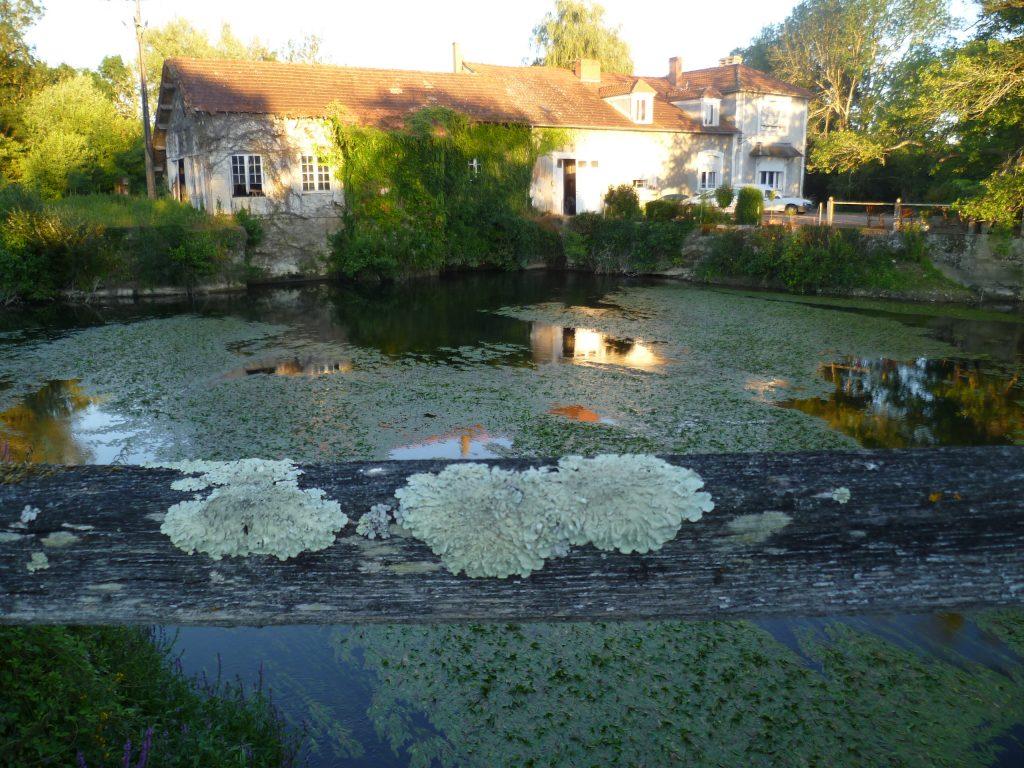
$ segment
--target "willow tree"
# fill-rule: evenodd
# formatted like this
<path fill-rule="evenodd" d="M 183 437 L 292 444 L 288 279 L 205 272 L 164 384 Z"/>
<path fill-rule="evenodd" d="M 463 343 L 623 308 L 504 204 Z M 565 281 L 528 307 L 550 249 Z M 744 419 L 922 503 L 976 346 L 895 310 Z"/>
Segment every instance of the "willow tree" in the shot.
<path fill-rule="evenodd" d="M 633 63 L 628 44 L 621 38 L 621 27 L 609 27 L 605 21 L 605 10 L 601 5 L 584 0 L 556 0 L 554 7 L 533 30 L 533 46 L 539 53 L 533 63 L 548 66 L 571 68 L 576 60 L 583 58 L 597 59 L 605 71 L 612 72 L 633 73 Z"/>

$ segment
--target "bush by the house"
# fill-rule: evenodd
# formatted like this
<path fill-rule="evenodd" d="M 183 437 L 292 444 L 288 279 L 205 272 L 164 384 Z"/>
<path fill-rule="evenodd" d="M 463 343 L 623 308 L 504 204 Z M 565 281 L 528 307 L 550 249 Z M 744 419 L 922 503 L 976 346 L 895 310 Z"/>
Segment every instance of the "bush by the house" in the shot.
<path fill-rule="evenodd" d="M 764 208 L 764 200 L 761 191 L 753 187 L 742 187 L 739 191 L 735 211 L 736 220 L 738 224 L 755 225 L 760 223 Z"/>
<path fill-rule="evenodd" d="M 238 683 L 223 683 L 216 672 L 199 680 L 186 678 L 167 638 L 135 627 L 4 627 L 0 629 L 0 688 L 4 693 L 4 706 L 0 714 L 3 754 L 0 764 L 15 766 L 134 766 L 156 768 L 190 765 L 218 768 L 252 765 L 285 768 L 296 765 L 298 745 L 261 687 L 247 691 Z"/>
<path fill-rule="evenodd" d="M 605 216 L 609 218 L 630 220 L 639 219 L 641 215 L 641 210 L 638 196 L 634 186 L 627 184 L 622 184 L 614 187 L 610 185 L 603 198 Z"/>
<path fill-rule="evenodd" d="M 714 196 L 718 206 L 722 209 L 728 208 L 733 202 L 735 195 L 734 191 L 731 185 L 727 184 L 721 184 L 715 191 Z"/>
<path fill-rule="evenodd" d="M 681 219 L 690 222 L 703 233 L 711 232 L 716 226 L 731 222 L 730 215 L 710 202 L 702 200 L 700 203 L 683 205 L 681 211 Z"/>
<path fill-rule="evenodd" d="M 779 226 L 765 226 L 749 230 L 732 230 L 713 236 L 709 255 L 697 266 L 697 275 L 703 279 L 734 278 L 771 287 L 785 288 L 797 292 L 811 292 L 854 287 L 897 288 L 914 286 L 902 286 L 905 276 L 910 280 L 942 279 L 923 253 L 923 242 L 913 233 L 900 235 L 893 244 L 883 244 L 869 240 L 855 230 L 824 227 L 803 227 L 792 230 Z M 912 274 L 901 270 L 911 266 L 918 271 Z"/>
<path fill-rule="evenodd" d="M 572 220 L 564 237 L 565 258 L 568 266 L 603 273 L 619 273 L 632 274 L 659 270 L 674 266 L 680 262 L 683 243 L 695 225 L 690 221 L 654 221 L 611 219 L 592 213 L 582 213 Z"/>
<path fill-rule="evenodd" d="M 649 201 L 645 206 L 644 211 L 645 218 L 649 221 L 669 221 L 681 217 L 683 206 L 681 202 L 673 200 L 658 199 Z"/>

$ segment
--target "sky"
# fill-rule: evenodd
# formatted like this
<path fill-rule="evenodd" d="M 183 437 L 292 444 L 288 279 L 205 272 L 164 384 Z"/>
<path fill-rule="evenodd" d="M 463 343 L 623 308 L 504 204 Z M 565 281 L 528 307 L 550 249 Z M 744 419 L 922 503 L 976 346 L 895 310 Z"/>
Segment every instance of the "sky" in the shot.
<path fill-rule="evenodd" d="M 241 39 L 257 37 L 271 48 L 283 48 L 288 40 L 315 33 L 323 39 L 322 52 L 327 62 L 344 65 L 445 71 L 451 68 L 451 43 L 459 41 L 466 60 L 518 66 L 530 55 L 531 30 L 553 5 L 553 0 L 376 0 L 143 0 L 143 14 L 150 26 L 159 26 L 175 16 L 182 16 L 215 38 L 225 21 Z M 747 43 L 763 26 L 783 20 L 797 0 L 602 0 L 610 23 L 622 26 L 622 35 L 631 47 L 637 75 L 665 75 L 669 56 L 681 55 L 685 69 L 713 66 L 733 48 Z M 28 36 L 38 56 L 53 66 L 63 62 L 78 68 L 95 67 L 106 54 L 119 53 L 127 60 L 134 58 L 134 32 L 129 23 L 135 4 L 126 0 L 43 0 L 47 12 Z"/>

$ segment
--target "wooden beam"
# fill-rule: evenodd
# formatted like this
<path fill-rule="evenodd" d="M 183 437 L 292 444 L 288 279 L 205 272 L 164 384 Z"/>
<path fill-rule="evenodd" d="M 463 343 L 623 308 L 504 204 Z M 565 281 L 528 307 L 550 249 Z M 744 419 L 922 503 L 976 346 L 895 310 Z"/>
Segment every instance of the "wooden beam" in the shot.
<path fill-rule="evenodd" d="M 405 535 L 378 542 L 356 536 L 351 521 L 330 548 L 282 562 L 266 556 L 217 560 L 178 551 L 159 530 L 162 513 L 189 494 L 170 490 L 175 471 L 134 467 L 0 467 L 0 542 L 0 623 L 144 623 L 247 625 L 297 623 L 649 619 L 670 617 L 725 618 L 934 611 L 1024 603 L 1024 447 L 981 447 L 920 450 L 671 456 L 670 462 L 696 469 L 704 478 L 717 506 L 698 523 L 684 523 L 677 537 L 655 553 L 624 555 L 581 546 L 526 578 L 472 579 L 450 575 L 426 545 Z M 349 462 L 305 467 L 299 485 L 324 489 L 354 521 L 374 503 L 389 501 L 410 473 L 442 470 L 446 461 Z M 767 537 L 735 523 L 739 517 L 779 511 L 792 520 Z M 46 553 L 50 567 L 32 572 L 26 568 L 34 551 Z M 512 469 L 551 463 L 544 460 L 488 461 Z M 41 510 L 23 529 L 15 524 L 26 504 Z M 839 487 L 849 488 L 850 500 L 843 505 L 830 494 Z"/>

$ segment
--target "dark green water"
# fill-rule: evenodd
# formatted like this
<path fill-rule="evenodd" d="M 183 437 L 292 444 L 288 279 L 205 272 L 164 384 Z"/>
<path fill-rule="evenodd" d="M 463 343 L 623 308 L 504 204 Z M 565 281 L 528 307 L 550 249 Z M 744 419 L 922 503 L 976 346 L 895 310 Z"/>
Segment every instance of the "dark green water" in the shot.
<path fill-rule="evenodd" d="M 209 300 L 0 313 L 0 453 L 19 460 L 101 463 L 254 456 L 302 460 L 443 456 L 545 455 L 609 451 L 682 452 L 1008 443 L 1024 441 L 1024 327 L 1019 316 L 908 306 L 795 299 L 581 276 L 477 275 L 377 289 L 316 286 Z M 212 668 L 219 653 L 227 673 L 252 678 L 261 662 L 287 716 L 309 728 L 308 755 L 311 766 L 500 765 L 1019 765 L 1024 763 L 1024 622 L 1021 611 L 983 614 L 760 622 L 230 629 L 182 629 L 179 640 L 187 669 Z"/>

